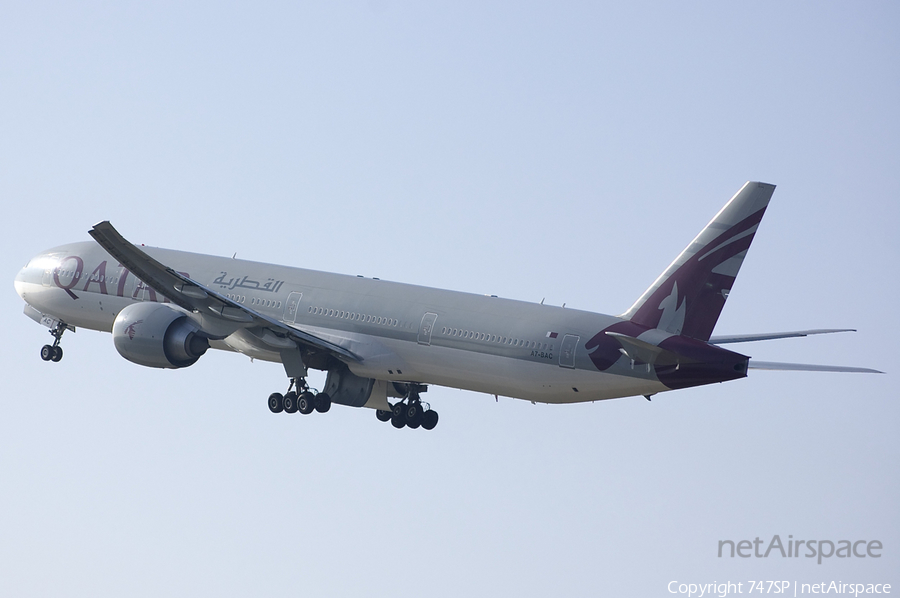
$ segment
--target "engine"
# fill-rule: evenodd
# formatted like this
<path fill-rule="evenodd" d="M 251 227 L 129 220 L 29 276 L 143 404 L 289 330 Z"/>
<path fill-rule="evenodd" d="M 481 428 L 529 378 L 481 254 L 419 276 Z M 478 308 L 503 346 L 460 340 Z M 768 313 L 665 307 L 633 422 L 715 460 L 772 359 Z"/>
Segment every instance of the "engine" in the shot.
<path fill-rule="evenodd" d="M 119 313 L 114 322 L 112 332 L 115 346 L 120 355 L 132 362 L 143 366 L 162 368 L 179 368 L 192 365 L 204 354 L 209 347 L 208 339 L 200 335 L 198 327 L 184 314 L 160 303 L 136 303 L 126 307 Z"/>
<path fill-rule="evenodd" d="M 329 369 L 324 390 L 330 397 L 333 402 L 340 404 L 357 407 L 364 406 L 372 393 L 375 380 L 371 378 L 363 378 L 352 373 L 345 364 L 339 362 Z"/>

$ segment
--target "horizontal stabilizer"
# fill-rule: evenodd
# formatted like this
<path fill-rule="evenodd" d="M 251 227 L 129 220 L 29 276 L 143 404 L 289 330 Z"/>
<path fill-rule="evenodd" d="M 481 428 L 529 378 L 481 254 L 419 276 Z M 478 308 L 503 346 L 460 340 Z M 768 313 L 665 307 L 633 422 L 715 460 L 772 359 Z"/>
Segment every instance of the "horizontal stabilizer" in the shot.
<path fill-rule="evenodd" d="M 744 335 L 720 336 L 714 336 L 710 338 L 709 343 L 718 345 L 722 344 L 747 342 L 788 338 L 803 337 L 811 335 L 844 332 L 856 332 L 856 329 L 813 329 L 809 330 L 786 332 L 752 334 Z"/>
<path fill-rule="evenodd" d="M 615 332 L 607 331 L 606 334 L 612 337 L 619 342 L 622 347 L 619 351 L 633 361 L 661 366 L 678 364 L 682 362 L 691 362 L 695 361 L 679 355 L 675 353 L 630 336 Z"/>
<path fill-rule="evenodd" d="M 800 371 L 835 372 L 864 373 L 885 373 L 878 370 L 867 368 L 843 366 L 816 365 L 775 362 L 770 362 L 750 360 L 748 367 L 750 369 L 773 370 Z"/>

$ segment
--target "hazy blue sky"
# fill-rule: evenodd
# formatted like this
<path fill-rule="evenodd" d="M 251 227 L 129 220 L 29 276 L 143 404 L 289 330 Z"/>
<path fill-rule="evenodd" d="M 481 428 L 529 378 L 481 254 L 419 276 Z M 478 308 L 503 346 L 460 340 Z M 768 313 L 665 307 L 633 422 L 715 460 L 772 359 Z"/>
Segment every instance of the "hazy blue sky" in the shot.
<path fill-rule="evenodd" d="M 0 594 L 13 596 L 667 596 L 666 583 L 771 580 L 900 583 L 900 496 L 897 375 L 900 146 L 900 8 L 893 2 L 410 3 L 385 1 L 333 3 L 111 2 L 5 3 L 0 15 L 0 196 L 5 207 L 2 310 L 6 333 L 0 425 Z M 325 416 L 271 415 L 266 395 L 287 386 L 281 366 L 213 352 L 188 369 L 168 372 L 142 368 L 119 358 L 109 335 L 80 330 L 64 337 L 64 361 L 47 365 L 37 355 L 49 335 L 24 315 L 12 278 L 32 255 L 63 242 L 87 240 L 89 226 L 107 218 L 134 242 L 552 303 L 615 314 L 625 310 L 747 179 L 779 185 L 715 333 L 855 326 L 859 333 L 740 346 L 758 359 L 871 366 L 889 372 L 883 376 L 764 372 L 724 385 L 584 405 L 547 406 L 434 387 L 425 395 L 442 417 L 433 433 L 392 429 L 366 410 L 336 407 Z M 717 541 L 772 537 L 882 541 L 881 559 L 717 559 Z"/>

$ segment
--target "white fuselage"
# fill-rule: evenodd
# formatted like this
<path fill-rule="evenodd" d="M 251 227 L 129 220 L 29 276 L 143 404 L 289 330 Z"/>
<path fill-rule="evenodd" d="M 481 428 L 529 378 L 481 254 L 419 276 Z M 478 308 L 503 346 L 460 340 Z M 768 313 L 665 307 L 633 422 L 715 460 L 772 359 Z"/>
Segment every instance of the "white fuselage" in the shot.
<path fill-rule="evenodd" d="M 604 372 L 596 369 L 583 346 L 588 339 L 621 320 L 616 317 L 570 309 L 364 278 L 155 248 L 142 247 L 150 256 L 242 305 L 349 350 L 361 359 L 346 363 L 355 375 L 378 380 L 439 385 L 547 403 L 572 403 L 668 391 L 648 368 L 636 367 L 624 356 Z M 166 302 L 95 243 L 85 242 L 56 247 L 32 259 L 16 278 L 16 290 L 34 311 L 72 326 L 110 332 L 118 312 L 132 303 L 144 301 Z M 280 362 L 279 338 L 247 328 L 215 330 L 216 322 L 210 322 L 213 348 L 237 351 L 254 358 Z"/>

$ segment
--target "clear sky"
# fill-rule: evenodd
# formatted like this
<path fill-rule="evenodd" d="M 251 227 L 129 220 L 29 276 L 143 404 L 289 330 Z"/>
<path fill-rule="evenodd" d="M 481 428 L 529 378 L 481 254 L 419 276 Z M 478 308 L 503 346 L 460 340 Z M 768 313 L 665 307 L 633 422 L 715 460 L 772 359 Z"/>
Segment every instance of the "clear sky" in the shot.
<path fill-rule="evenodd" d="M 668 596 L 668 582 L 776 580 L 900 584 L 900 495 L 896 345 L 900 151 L 900 11 L 894 2 L 484 3 L 326 2 L 5 3 L 0 20 L 0 190 L 6 225 L 2 238 L 3 390 L 0 402 L 0 594 L 12 596 Z M 426 397 L 442 416 L 433 432 L 395 430 L 368 411 L 336 406 L 326 415 L 271 415 L 265 397 L 287 387 L 282 367 L 212 351 L 190 368 L 171 372 L 141 368 L 119 357 L 109 335 L 82 330 L 64 337 L 65 360 L 44 364 L 37 353 L 50 336 L 24 315 L 12 279 L 32 255 L 60 243 L 87 239 L 90 226 L 107 218 L 134 242 L 529 300 L 616 314 L 625 310 L 747 179 L 779 185 L 715 333 L 858 327 L 856 334 L 765 342 L 739 347 L 757 359 L 867 366 L 887 371 L 881 376 L 754 371 L 746 380 L 658 395 L 568 406 L 547 406 L 432 386 Z M 718 541 L 773 537 L 810 540 L 880 540 L 883 557 L 839 559 L 717 558 Z"/>

